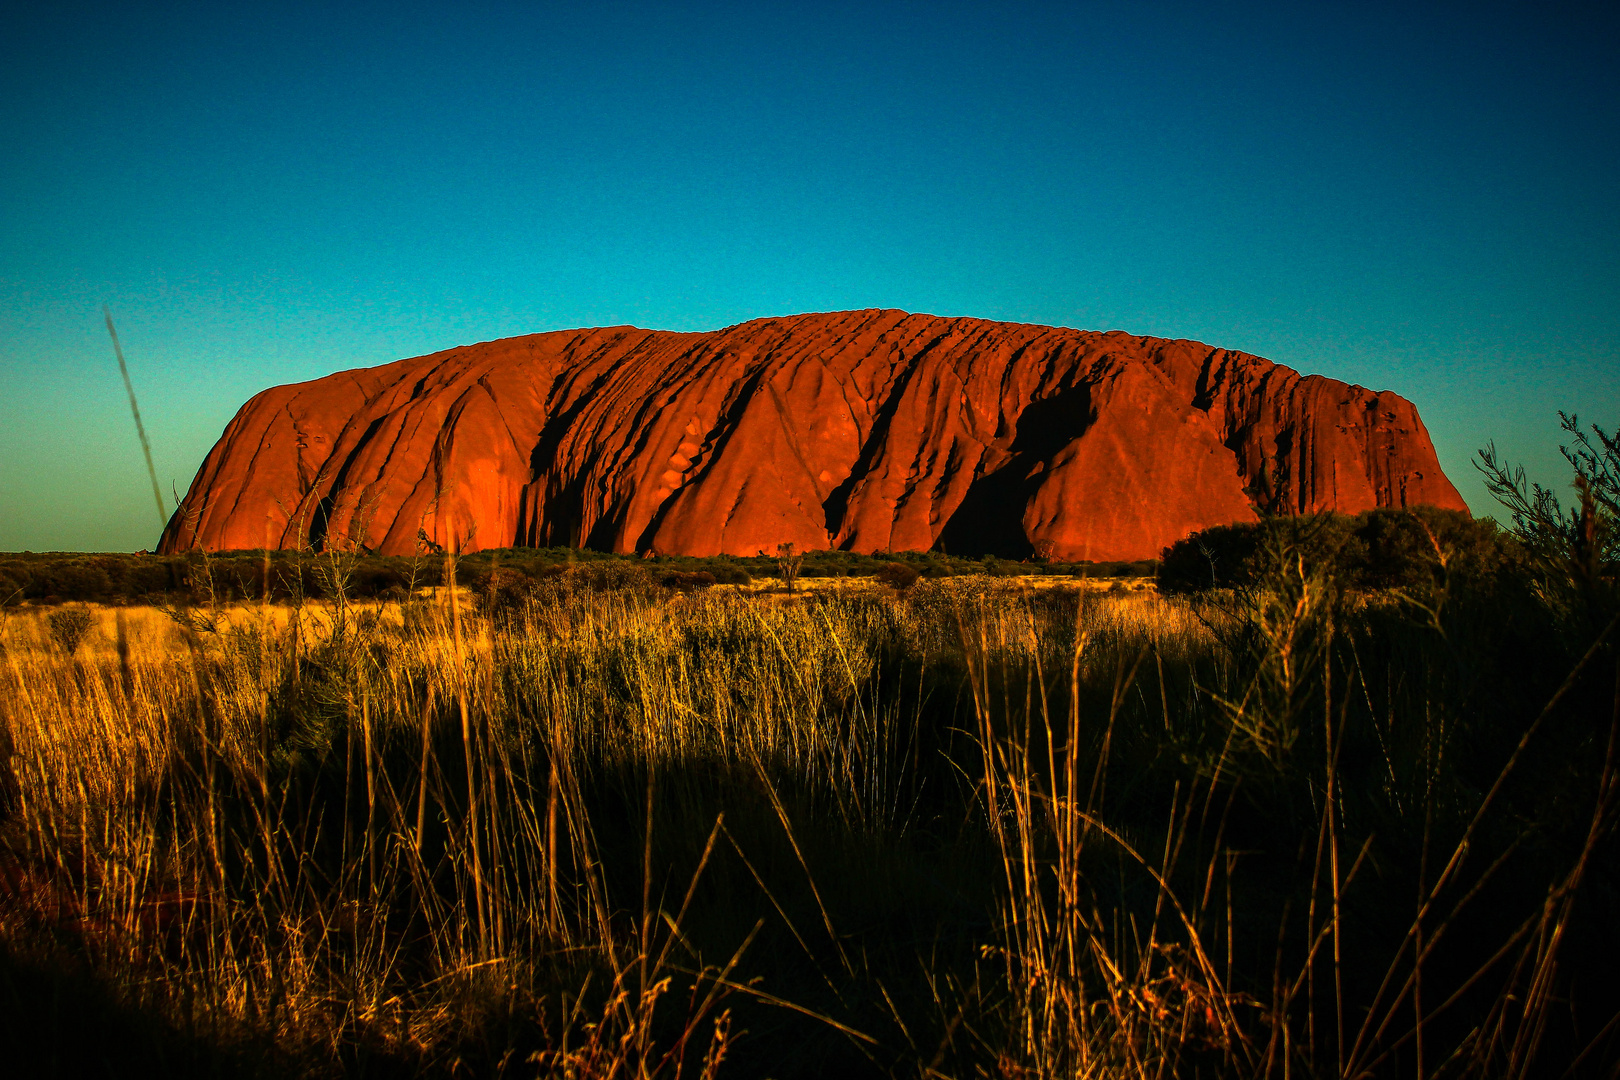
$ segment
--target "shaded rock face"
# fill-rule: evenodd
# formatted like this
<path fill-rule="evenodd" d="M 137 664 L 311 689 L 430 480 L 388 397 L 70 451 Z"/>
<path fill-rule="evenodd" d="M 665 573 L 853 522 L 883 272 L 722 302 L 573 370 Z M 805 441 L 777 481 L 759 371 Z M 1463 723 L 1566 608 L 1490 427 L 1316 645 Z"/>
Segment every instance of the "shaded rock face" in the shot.
<path fill-rule="evenodd" d="M 469 551 L 495 547 L 572 545 L 624 552 L 701 555 L 771 553 L 780 543 L 864 552 L 945 549 L 953 553 L 1100 561 L 1149 558 L 1195 529 L 1256 518 L 1256 508 L 1303 512 L 1428 504 L 1463 510 L 1411 402 L 1295 371 L 1259 358 L 1187 341 L 872 310 L 764 319 L 709 333 L 677 333 L 620 327 L 547 333 L 480 344 L 264 391 L 240 409 L 207 459 L 161 539 L 162 552 L 359 543 L 388 554 L 410 554 L 433 544 Z"/>

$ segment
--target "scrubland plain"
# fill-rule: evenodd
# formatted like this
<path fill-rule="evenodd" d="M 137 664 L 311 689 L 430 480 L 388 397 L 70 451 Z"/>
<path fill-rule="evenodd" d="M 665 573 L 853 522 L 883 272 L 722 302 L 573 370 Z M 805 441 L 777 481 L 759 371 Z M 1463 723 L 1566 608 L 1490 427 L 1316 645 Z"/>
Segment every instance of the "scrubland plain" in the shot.
<path fill-rule="evenodd" d="M 370 604 L 346 600 L 338 555 L 322 602 L 93 609 L 87 626 L 44 607 L 0 610 L 0 991 L 0 1023 L 16 1063 L 39 1072 L 185 1075 L 844 1076 L 1505 1076 L 1604 1073 L 1615 1064 L 1615 730 L 1620 704 L 1613 623 L 1511 567 L 1468 576 L 1437 545 L 1427 588 L 1362 592 L 1279 531 L 1243 588 L 1172 598 L 1147 587 L 962 577 L 891 587 L 837 578 L 796 594 L 722 586 L 676 592 L 626 565 Z"/>

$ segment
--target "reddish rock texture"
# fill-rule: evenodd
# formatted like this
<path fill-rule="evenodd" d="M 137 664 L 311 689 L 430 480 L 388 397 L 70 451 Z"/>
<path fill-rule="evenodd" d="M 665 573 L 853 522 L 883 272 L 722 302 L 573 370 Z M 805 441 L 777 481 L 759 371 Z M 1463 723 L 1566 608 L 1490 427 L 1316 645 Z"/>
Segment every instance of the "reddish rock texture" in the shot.
<path fill-rule="evenodd" d="M 208 457 L 163 537 L 161 551 L 287 547 L 358 541 L 385 553 L 412 554 L 424 538 L 461 549 L 564 545 L 671 554 L 755 554 L 789 541 L 802 549 L 925 550 L 1098 560 L 1145 559 L 1197 528 L 1255 518 L 1257 504 L 1307 512 L 1427 504 L 1463 510 L 1411 402 L 1194 342 L 871 310 L 757 320 L 710 333 L 677 333 L 621 327 L 547 333 L 480 344 L 265 391 L 243 406 Z"/>

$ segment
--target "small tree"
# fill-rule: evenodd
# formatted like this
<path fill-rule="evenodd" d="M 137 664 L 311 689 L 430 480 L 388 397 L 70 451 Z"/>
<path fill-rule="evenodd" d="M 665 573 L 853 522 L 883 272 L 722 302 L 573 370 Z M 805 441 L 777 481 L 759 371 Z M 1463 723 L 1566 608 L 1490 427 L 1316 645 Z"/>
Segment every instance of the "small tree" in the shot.
<path fill-rule="evenodd" d="M 776 559 L 788 593 L 793 594 L 796 590 L 796 584 L 804 558 L 803 553 L 797 552 L 794 544 L 790 542 L 778 545 Z"/>

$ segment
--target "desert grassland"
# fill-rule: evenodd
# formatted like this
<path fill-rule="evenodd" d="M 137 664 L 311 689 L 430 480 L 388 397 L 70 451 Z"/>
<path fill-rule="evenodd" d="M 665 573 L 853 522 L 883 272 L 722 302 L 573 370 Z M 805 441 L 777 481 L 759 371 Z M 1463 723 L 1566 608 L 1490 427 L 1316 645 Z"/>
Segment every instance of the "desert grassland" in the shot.
<path fill-rule="evenodd" d="M 68 610 L 83 610 L 91 621 L 75 652 L 81 660 L 116 660 L 121 632 L 127 649 L 135 653 L 168 653 L 177 655 L 219 640 L 192 635 L 161 607 L 146 602 L 115 606 L 91 603 L 69 603 Z M 328 599 L 313 599 L 296 606 L 283 603 L 222 603 L 209 610 L 217 615 L 222 628 L 286 634 L 294 618 L 302 619 L 316 640 L 329 636 L 336 604 Z M 800 577 L 790 594 L 780 577 L 759 576 L 747 585 L 720 584 L 709 587 L 713 596 L 735 595 L 769 603 L 792 603 L 804 597 L 826 594 L 890 595 L 866 578 Z M 1150 578 L 1088 578 L 1031 576 L 1000 580 L 1000 588 L 1027 591 L 1053 590 L 1105 595 L 1114 602 L 1155 600 L 1158 596 Z M 0 614 L 0 640 L 24 652 L 58 653 L 48 622 L 56 607 L 20 607 Z M 408 603 L 358 598 L 343 604 L 353 619 L 401 626 Z M 427 586 L 414 591 L 416 601 L 445 607 L 449 601 L 443 587 Z M 457 600 L 471 617 L 482 600 L 477 589 L 460 585 Z M 489 642 L 488 634 L 464 638 L 466 648 Z M 1155 606 L 1149 618 L 1162 620 L 1165 608 Z"/>
<path fill-rule="evenodd" d="M 231 605 L 171 614 L 152 608 L 102 609 L 70 652 L 41 608 L 4 613 L 0 675 L 3 926 L 13 1041 L 88 1067 L 108 1057 L 172 1075 L 1081 1076 L 1530 1075 L 1551 1060 L 1580 1069 L 1613 1063 L 1604 1027 L 1614 1008 L 1584 971 L 1613 941 L 1574 911 L 1612 846 L 1614 657 L 1523 601 L 1459 592 L 1422 598 L 1355 595 L 1284 551 L 1258 588 L 1196 601 L 1161 597 L 1150 588 L 976 578 L 923 581 L 902 593 L 845 578 L 677 593 L 641 582 L 564 575 L 510 599 L 461 590 L 375 604 Z"/>

